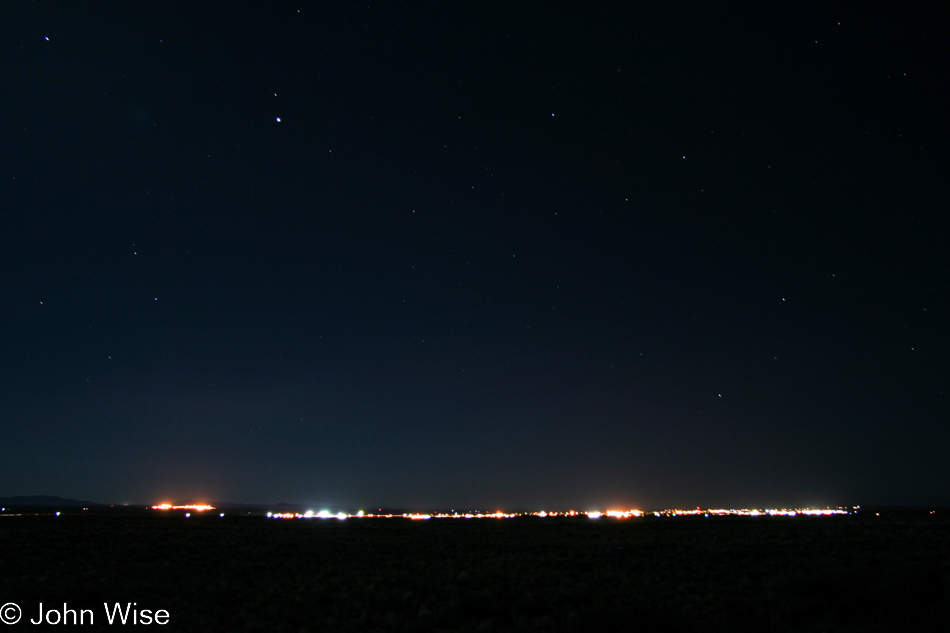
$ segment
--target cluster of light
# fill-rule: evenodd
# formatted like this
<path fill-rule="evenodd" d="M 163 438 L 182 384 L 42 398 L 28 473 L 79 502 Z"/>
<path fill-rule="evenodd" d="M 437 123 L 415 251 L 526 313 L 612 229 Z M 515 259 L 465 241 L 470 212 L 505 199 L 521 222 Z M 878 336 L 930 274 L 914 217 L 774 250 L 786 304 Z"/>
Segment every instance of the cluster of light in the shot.
<path fill-rule="evenodd" d="M 213 506 L 204 504 L 174 505 L 167 503 L 161 503 L 163 504 L 153 505 L 151 508 L 155 510 L 192 510 L 200 512 L 215 509 Z"/>
<path fill-rule="evenodd" d="M 300 518 L 301 515 L 294 513 L 274 513 L 268 512 L 266 516 L 269 518 L 280 519 L 287 519 Z"/>
<path fill-rule="evenodd" d="M 461 518 L 465 519 L 492 518 L 498 519 L 503 518 L 513 518 L 519 516 L 525 516 L 521 513 L 506 513 L 499 511 L 491 513 L 484 513 L 480 512 L 468 513 L 460 513 L 456 512 L 446 513 L 435 513 L 427 516 L 426 518 Z M 416 518 L 411 514 L 405 514 L 404 517 L 411 518 Z"/>
<path fill-rule="evenodd" d="M 824 508 L 764 509 L 713 509 L 705 510 L 706 514 L 720 516 L 789 516 L 804 515 L 817 516 L 846 515 L 857 510 L 860 506 L 855 506 L 851 509 L 839 507 L 833 508 Z"/>
<path fill-rule="evenodd" d="M 638 509 L 619 510 L 621 509 L 578 511 L 543 511 L 526 513 L 484 512 L 435 512 L 431 513 L 415 512 L 396 514 L 382 514 L 366 513 L 362 510 L 353 515 L 343 512 L 332 513 L 326 509 L 316 512 L 309 510 L 303 513 L 291 512 L 281 513 L 267 512 L 266 517 L 280 519 L 334 519 L 343 520 L 349 518 L 402 518 L 414 520 L 444 519 L 449 518 L 462 519 L 534 517 L 544 518 L 553 517 L 587 517 L 591 519 L 607 518 L 624 519 L 644 517 L 647 513 Z M 656 517 L 711 516 L 786 516 L 807 515 L 816 516 L 845 515 L 857 511 L 860 506 L 849 508 L 838 507 L 833 508 L 757 509 L 702 509 L 698 507 L 694 509 L 668 509 L 651 512 Z M 210 506 L 172 506 L 165 504 L 153 508 L 160 509 L 171 509 L 186 508 L 200 510 L 212 509 Z"/>
<path fill-rule="evenodd" d="M 554 517 L 572 517 L 581 515 L 587 513 L 579 513 L 573 510 L 568 511 L 545 511 L 526 513 L 528 514 L 519 516 L 533 516 L 541 518 Z"/>
<path fill-rule="evenodd" d="M 624 518 L 639 517 L 643 516 L 643 512 L 639 510 L 634 509 L 632 510 L 609 510 L 604 513 L 609 517 L 618 518 Z"/>
<path fill-rule="evenodd" d="M 310 519 L 314 518 L 325 519 L 334 518 L 339 520 L 343 520 L 353 516 L 362 516 L 362 512 L 358 515 L 351 515 L 341 512 L 333 514 L 326 510 L 322 510 L 316 513 L 311 509 L 302 514 L 289 512 L 285 513 L 275 513 L 269 512 L 265 515 L 269 518 L 282 519 Z"/>

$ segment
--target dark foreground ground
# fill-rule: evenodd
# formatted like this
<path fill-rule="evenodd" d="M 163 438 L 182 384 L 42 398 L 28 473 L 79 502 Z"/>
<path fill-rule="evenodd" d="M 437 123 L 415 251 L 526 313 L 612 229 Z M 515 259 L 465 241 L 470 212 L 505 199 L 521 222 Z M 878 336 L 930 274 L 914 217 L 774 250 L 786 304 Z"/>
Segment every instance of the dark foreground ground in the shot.
<path fill-rule="evenodd" d="M 171 623 L 146 629 L 201 631 L 587 631 L 620 626 L 621 630 L 784 631 L 851 631 L 944 630 L 950 616 L 950 520 L 938 515 L 759 518 L 534 519 L 409 521 L 400 519 L 296 520 L 207 516 L 70 516 L 0 517 L 0 604 L 14 602 L 22 608 L 22 620 L 5 630 L 141 630 L 141 626 L 107 626 L 102 602 L 135 602 L 138 608 L 168 610 Z M 93 609 L 94 625 L 31 626 L 41 601 L 45 608 Z"/>

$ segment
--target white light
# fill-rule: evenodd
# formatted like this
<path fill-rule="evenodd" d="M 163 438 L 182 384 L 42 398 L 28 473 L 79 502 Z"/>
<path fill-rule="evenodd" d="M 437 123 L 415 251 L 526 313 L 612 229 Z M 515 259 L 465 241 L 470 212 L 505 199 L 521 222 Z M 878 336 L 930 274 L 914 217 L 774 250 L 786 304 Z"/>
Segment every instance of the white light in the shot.
<path fill-rule="evenodd" d="M 281 118 L 280 117 L 276 117 L 276 122 L 280 123 L 281 122 Z"/>

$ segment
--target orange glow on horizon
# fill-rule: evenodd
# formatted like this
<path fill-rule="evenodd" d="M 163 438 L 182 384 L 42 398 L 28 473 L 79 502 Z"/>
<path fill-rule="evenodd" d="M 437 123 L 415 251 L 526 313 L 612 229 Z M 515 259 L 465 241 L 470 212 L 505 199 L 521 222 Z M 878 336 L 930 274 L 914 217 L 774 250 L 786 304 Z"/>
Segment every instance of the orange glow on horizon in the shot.
<path fill-rule="evenodd" d="M 643 515 L 642 511 L 635 509 L 630 510 L 607 510 L 604 514 L 610 517 L 618 518 L 622 518 L 639 517 Z"/>
<path fill-rule="evenodd" d="M 155 505 L 150 507 L 155 510 L 161 510 L 165 511 L 170 510 L 193 510 L 199 512 L 216 509 L 215 507 L 207 504 L 174 505 L 169 503 L 164 503 Z"/>

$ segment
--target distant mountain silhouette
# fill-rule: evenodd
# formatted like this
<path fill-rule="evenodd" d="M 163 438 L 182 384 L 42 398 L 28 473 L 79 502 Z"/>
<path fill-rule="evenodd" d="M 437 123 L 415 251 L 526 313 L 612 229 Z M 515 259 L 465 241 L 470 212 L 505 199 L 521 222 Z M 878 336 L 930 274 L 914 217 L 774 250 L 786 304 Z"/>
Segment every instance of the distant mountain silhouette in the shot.
<path fill-rule="evenodd" d="M 95 502 L 63 498 L 59 496 L 45 495 L 34 495 L 30 496 L 20 496 L 0 497 L 0 506 L 51 506 L 74 507 L 96 507 L 104 505 Z"/>

